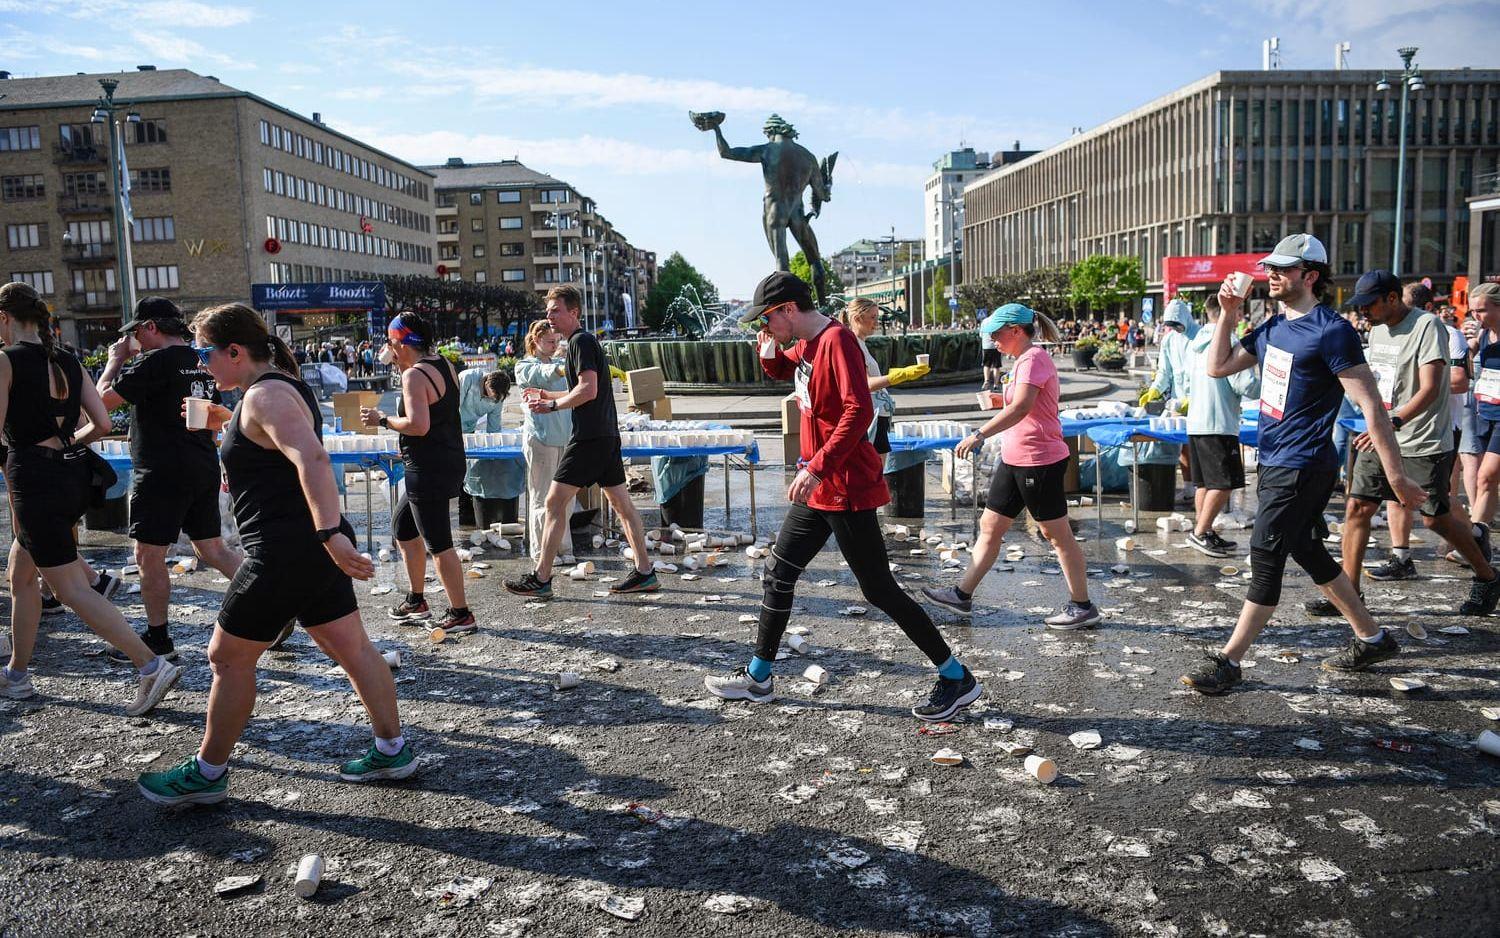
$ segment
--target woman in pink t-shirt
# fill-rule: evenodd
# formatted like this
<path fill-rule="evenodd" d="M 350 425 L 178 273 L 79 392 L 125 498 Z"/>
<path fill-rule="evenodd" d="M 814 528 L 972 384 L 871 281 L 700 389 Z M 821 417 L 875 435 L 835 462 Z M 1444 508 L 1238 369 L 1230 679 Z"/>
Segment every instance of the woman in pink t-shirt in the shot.
<path fill-rule="evenodd" d="M 1001 407 L 994 416 L 956 447 L 957 458 L 966 458 L 991 435 L 1001 434 L 1001 458 L 994 470 L 971 563 L 956 587 L 922 590 L 935 603 L 964 614 L 972 613 L 972 595 L 997 558 L 1003 538 L 1023 508 L 1028 511 L 1053 545 L 1071 596 L 1062 611 L 1043 620 L 1049 628 L 1064 630 L 1087 628 L 1100 622 L 1100 611 L 1089 599 L 1084 555 L 1072 532 L 1067 513 L 1064 477 L 1070 451 L 1062 434 L 1058 410 L 1060 380 L 1048 351 L 1032 342 L 1039 334 L 1043 342 L 1056 342 L 1057 328 L 1048 318 L 1020 304 L 1008 304 L 997 309 L 979 327 L 999 351 L 1017 359 L 1009 381 L 1005 385 Z"/>

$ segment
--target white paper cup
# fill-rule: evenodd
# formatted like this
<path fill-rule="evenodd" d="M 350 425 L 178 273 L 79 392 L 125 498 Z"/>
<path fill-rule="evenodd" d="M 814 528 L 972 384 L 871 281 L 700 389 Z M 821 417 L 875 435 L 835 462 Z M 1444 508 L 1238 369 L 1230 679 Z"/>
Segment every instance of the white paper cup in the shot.
<path fill-rule="evenodd" d="M 311 898 L 318 889 L 325 866 L 323 858 L 316 854 L 310 854 L 302 857 L 297 870 L 295 885 L 296 894 L 301 898 Z"/>
<path fill-rule="evenodd" d="M 829 674 L 822 666 L 815 664 L 808 666 L 803 673 L 804 678 L 816 685 L 825 685 L 829 679 Z"/>
<path fill-rule="evenodd" d="M 394 353 L 391 345 L 387 344 L 382 346 L 377 356 L 380 363 L 389 366 L 394 362 Z"/>
<path fill-rule="evenodd" d="M 791 650 L 800 655 L 805 655 L 808 651 L 808 643 L 803 635 L 788 635 L 786 639 L 786 643 Z"/>
<path fill-rule="evenodd" d="M 1485 754 L 1495 757 L 1500 758 L 1500 735 L 1490 730 L 1484 730 L 1476 741 L 1477 747 Z"/>
<path fill-rule="evenodd" d="M 1050 784 L 1056 779 L 1058 772 L 1056 765 L 1052 760 L 1036 755 L 1026 756 L 1024 764 L 1025 770 L 1033 777 L 1044 784 Z"/>
<path fill-rule="evenodd" d="M 930 358 L 930 354 L 916 354 L 916 364 L 919 366 L 929 366 Z"/>
<path fill-rule="evenodd" d="M 1253 286 L 1254 280 L 1251 274 L 1244 272 L 1233 272 L 1226 277 L 1225 282 L 1234 295 L 1242 299 L 1247 297 Z"/>
<path fill-rule="evenodd" d="M 930 757 L 930 761 L 937 765 L 948 767 L 953 767 L 961 765 L 965 759 L 961 753 L 956 750 L 949 748 L 944 748 L 935 753 Z"/>
<path fill-rule="evenodd" d="M 185 399 L 186 411 L 186 425 L 188 429 L 206 429 L 209 412 L 210 401 L 200 398 L 190 397 Z"/>
<path fill-rule="evenodd" d="M 572 672 L 561 672 L 553 675 L 551 683 L 556 690 L 566 690 L 573 689 L 579 686 L 581 679 L 579 674 Z"/>
<path fill-rule="evenodd" d="M 777 342 L 772 338 L 765 338 L 760 341 L 759 348 L 759 354 L 762 359 L 775 359 L 777 351 Z"/>
<path fill-rule="evenodd" d="M 382 657 L 388 665 L 393 669 L 400 667 L 402 660 L 399 650 L 388 650 L 382 653 Z"/>

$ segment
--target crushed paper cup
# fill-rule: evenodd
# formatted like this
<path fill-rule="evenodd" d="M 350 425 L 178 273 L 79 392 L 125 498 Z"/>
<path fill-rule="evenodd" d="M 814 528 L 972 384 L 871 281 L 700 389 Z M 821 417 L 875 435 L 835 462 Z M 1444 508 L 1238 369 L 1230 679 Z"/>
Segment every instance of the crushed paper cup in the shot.
<path fill-rule="evenodd" d="M 1476 745 L 1483 753 L 1500 759 L 1500 734 L 1485 729 L 1476 740 Z"/>
<path fill-rule="evenodd" d="M 819 665 L 814 664 L 808 666 L 803 673 L 804 678 L 814 684 L 820 686 L 828 684 L 830 676 L 826 669 Z"/>
<path fill-rule="evenodd" d="M 1479 712 L 1482 716 L 1492 721 L 1500 721 L 1500 707 L 1482 707 Z"/>
<path fill-rule="evenodd" d="M 944 748 L 930 756 L 930 761 L 937 765 L 949 767 L 958 766 L 962 764 L 964 760 L 963 754 L 951 748 Z"/>
<path fill-rule="evenodd" d="M 1421 690 L 1426 688 L 1427 684 L 1422 680 L 1415 678 L 1392 677 L 1389 680 L 1391 687 L 1399 691 L 1408 692 Z"/>
<path fill-rule="evenodd" d="M 382 653 L 382 659 L 393 669 L 398 668 L 403 664 L 399 650 L 388 650 Z"/>
<path fill-rule="evenodd" d="M 581 679 L 579 674 L 572 672 L 560 672 L 552 675 L 551 680 L 552 687 L 557 690 L 567 690 L 575 688 L 580 685 Z"/>
<path fill-rule="evenodd" d="M 1231 565 L 1225 565 L 1218 570 L 1222 576 L 1229 577 L 1235 577 L 1239 575 L 1240 571 L 1238 567 Z"/>
<path fill-rule="evenodd" d="M 1102 736 L 1096 731 L 1088 730 L 1075 732 L 1069 736 L 1070 741 L 1078 750 L 1089 750 L 1099 748 L 1102 744 Z"/>
<path fill-rule="evenodd" d="M 1033 751 L 1033 746 L 1021 742 L 1003 741 L 996 744 L 996 746 L 1008 755 L 1018 758 L 1023 758 L 1031 755 Z"/>
<path fill-rule="evenodd" d="M 1405 628 L 1408 634 L 1413 638 L 1419 640 L 1426 640 L 1428 636 L 1424 627 L 1416 622 L 1408 622 Z"/>
<path fill-rule="evenodd" d="M 1050 784 L 1056 779 L 1058 772 L 1056 765 L 1052 760 L 1036 755 L 1031 755 L 1026 757 L 1024 764 L 1025 770 L 1034 778 L 1044 784 Z"/>
<path fill-rule="evenodd" d="M 1134 549 L 1136 545 L 1134 538 L 1128 536 L 1117 539 L 1115 543 L 1117 549 L 1123 551 L 1129 551 Z"/>
<path fill-rule="evenodd" d="M 786 644 L 790 649 L 800 655 L 806 655 L 809 650 L 809 644 L 804 636 L 800 635 L 788 635 L 786 638 Z"/>

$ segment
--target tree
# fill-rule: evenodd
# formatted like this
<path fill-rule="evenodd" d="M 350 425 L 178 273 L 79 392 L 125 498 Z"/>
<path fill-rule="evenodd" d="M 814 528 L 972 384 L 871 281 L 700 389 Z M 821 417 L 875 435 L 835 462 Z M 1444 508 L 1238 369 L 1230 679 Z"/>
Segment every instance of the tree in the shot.
<path fill-rule="evenodd" d="M 942 323 L 951 322 L 953 317 L 948 305 L 948 299 L 945 294 L 949 284 L 948 268 L 944 266 L 937 266 L 926 299 L 927 319 L 934 323 Z"/>
<path fill-rule="evenodd" d="M 1139 258 L 1104 255 L 1095 255 L 1077 262 L 1069 272 L 1069 298 L 1074 305 L 1087 307 L 1091 315 L 1096 311 L 1111 310 L 1117 305 L 1135 301 L 1144 296 L 1146 285 Z"/>
<path fill-rule="evenodd" d="M 790 260 L 790 272 L 807 283 L 811 288 L 814 284 L 811 266 L 806 257 L 804 252 L 798 251 Z M 821 295 L 826 298 L 843 292 L 844 285 L 841 279 L 833 269 L 825 263 L 824 272 L 824 283 Z"/>
<path fill-rule="evenodd" d="M 977 317 L 977 311 L 981 309 L 992 311 L 1002 305 L 1013 302 L 1022 303 L 1054 319 L 1067 318 L 1071 313 L 1069 268 L 1061 266 L 1051 266 L 1017 273 L 994 276 L 961 285 L 957 290 L 961 315 Z"/>
<path fill-rule="evenodd" d="M 643 312 L 643 321 L 649 329 L 660 329 L 665 324 L 667 308 L 685 286 L 691 285 L 696 291 L 702 303 L 708 305 L 717 303 L 719 299 L 717 288 L 678 252 L 674 252 L 659 268 L 657 282 L 648 295 Z"/>

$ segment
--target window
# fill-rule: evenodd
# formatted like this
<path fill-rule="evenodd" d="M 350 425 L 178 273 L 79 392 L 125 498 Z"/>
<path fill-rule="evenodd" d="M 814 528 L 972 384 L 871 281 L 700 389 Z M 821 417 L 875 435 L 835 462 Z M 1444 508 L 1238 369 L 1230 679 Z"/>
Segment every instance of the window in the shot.
<path fill-rule="evenodd" d="M 101 172 L 64 174 L 64 192 L 70 196 L 103 194 L 107 191 L 105 174 Z"/>
<path fill-rule="evenodd" d="M 259 130 L 260 140 L 263 145 L 269 145 L 271 140 L 270 129 L 270 123 L 263 119 L 259 121 Z"/>
<path fill-rule="evenodd" d="M 520 203 L 521 199 L 521 192 L 518 190 L 501 190 L 496 193 L 498 204 L 511 204 Z"/>
<path fill-rule="evenodd" d="M 482 205 L 482 193 L 478 192 L 471 192 L 469 195 L 469 200 L 470 204 L 475 206 Z"/>
<path fill-rule="evenodd" d="M 59 144 L 61 149 L 75 153 L 87 155 L 98 147 L 100 143 L 100 132 L 95 129 L 95 125 L 90 122 L 80 124 L 64 124 L 59 126 Z"/>
<path fill-rule="evenodd" d="M 498 226 L 500 230 L 518 230 L 522 228 L 522 218 L 518 217 L 501 217 Z"/>
<path fill-rule="evenodd" d="M 459 251 L 458 247 L 449 245 L 439 247 L 439 260 L 459 260 Z"/>
<path fill-rule="evenodd" d="M 524 269 L 507 269 L 502 272 L 502 282 L 523 282 L 525 279 L 525 273 Z"/>
<path fill-rule="evenodd" d="M 130 170 L 130 183 L 132 190 L 147 192 L 170 192 L 171 188 L 170 168 L 160 168 Z"/>
<path fill-rule="evenodd" d="M 483 283 L 487 282 L 487 272 L 482 270 L 475 272 L 474 279 L 474 283 Z"/>
<path fill-rule="evenodd" d="M 0 177 L 0 196 L 6 201 L 14 201 L 45 198 L 43 175 L 38 174 Z"/>
<path fill-rule="evenodd" d="M 145 119 L 135 123 L 126 122 L 126 143 L 137 145 L 167 143 L 167 133 L 164 119 Z"/>
<path fill-rule="evenodd" d="M 46 296 L 54 295 L 55 290 L 52 270 L 45 271 L 34 271 L 12 272 L 8 275 L 10 280 L 27 283 L 41 295 Z"/>
<path fill-rule="evenodd" d="M 46 241 L 44 226 L 37 224 L 12 224 L 7 226 L 7 240 L 9 249 L 13 251 L 38 248 Z"/>
<path fill-rule="evenodd" d="M 139 289 L 152 290 L 174 290 L 179 288 L 179 274 L 177 265 L 161 265 L 163 266 L 136 267 L 136 285 Z"/>
<path fill-rule="evenodd" d="M 569 191 L 565 189 L 555 189 L 553 190 L 542 190 L 540 196 L 540 201 L 544 203 L 560 203 L 568 201 Z"/>
<path fill-rule="evenodd" d="M 500 255 L 508 257 L 522 256 L 524 252 L 524 246 L 519 243 L 507 243 L 500 245 Z"/>
<path fill-rule="evenodd" d="M 471 221 L 471 232 L 481 232 L 483 229 L 483 218 L 473 218 Z M 452 231 L 457 231 L 456 222 L 455 221 Z"/>
<path fill-rule="evenodd" d="M 0 151 L 25 150 L 40 149 L 40 135 L 39 126 L 14 127 L 0 128 Z"/>
<path fill-rule="evenodd" d="M 112 239 L 112 223 L 107 221 L 86 221 L 84 222 L 70 222 L 67 226 L 67 234 L 75 246 L 110 243 Z"/>
<path fill-rule="evenodd" d="M 485 257 L 485 246 L 481 244 L 476 244 L 472 246 L 472 257 L 479 258 Z"/>
<path fill-rule="evenodd" d="M 264 190 L 269 193 L 274 191 L 274 172 L 269 168 L 263 168 L 263 178 Z"/>
<path fill-rule="evenodd" d="M 137 218 L 133 221 L 132 236 L 135 242 L 175 241 L 175 231 L 174 218 L 170 216 Z"/>

